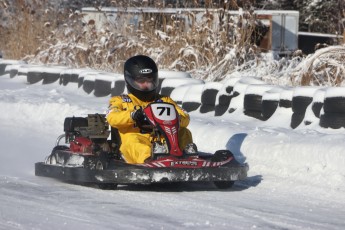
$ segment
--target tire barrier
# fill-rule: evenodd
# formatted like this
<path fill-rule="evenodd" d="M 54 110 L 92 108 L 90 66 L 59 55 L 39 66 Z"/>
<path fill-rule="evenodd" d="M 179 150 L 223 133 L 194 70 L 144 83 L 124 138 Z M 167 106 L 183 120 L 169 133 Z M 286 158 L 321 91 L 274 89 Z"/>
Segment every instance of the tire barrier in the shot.
<path fill-rule="evenodd" d="M 242 112 L 243 108 L 244 94 L 246 89 L 249 85 L 240 81 L 235 84 L 233 89 L 230 95 L 231 99 L 228 110 L 228 113 L 232 113 L 236 111 L 237 109 L 238 111 L 241 110 Z"/>
<path fill-rule="evenodd" d="M 345 113 L 345 94 L 344 97 L 339 96 L 335 97 L 329 97 L 325 98 L 324 103 L 324 112 L 327 113 Z"/>
<path fill-rule="evenodd" d="M 323 107 L 324 102 L 325 98 L 326 88 L 322 89 L 320 89 L 315 92 L 312 103 L 312 107 L 311 108 L 313 113 L 315 117 L 319 118 L 320 116 L 321 110 Z"/>
<path fill-rule="evenodd" d="M 59 84 L 65 86 L 70 83 L 78 83 L 78 79 L 80 74 L 83 72 L 86 72 L 91 70 L 89 69 L 64 69 L 60 74 Z"/>
<path fill-rule="evenodd" d="M 115 82 L 117 78 L 122 79 L 123 79 L 123 76 L 119 74 L 112 74 L 108 73 L 110 74 L 101 74 L 101 75 L 96 77 L 95 79 L 94 86 L 94 96 L 98 97 L 102 97 L 111 95 L 112 93 L 113 82 Z"/>
<path fill-rule="evenodd" d="M 15 65 L 15 64 L 19 65 L 24 64 L 28 64 L 24 61 L 12 60 L 3 59 L 0 59 L 0 76 L 4 75 L 5 74 L 5 70 L 7 66 L 11 65 Z"/>
<path fill-rule="evenodd" d="M 345 114 L 341 113 L 325 113 L 320 116 L 320 120 L 319 125 L 324 128 L 330 128 L 335 129 L 344 128 L 345 126 Z"/>
<path fill-rule="evenodd" d="M 321 108 L 323 107 L 323 102 L 315 102 L 313 103 L 312 104 L 312 110 L 315 116 L 318 118 L 320 117 Z"/>
<path fill-rule="evenodd" d="M 167 79 L 193 79 L 189 73 L 180 71 L 163 70 L 159 70 L 159 79 L 158 92 L 161 92 L 162 86 L 163 88 L 162 83 Z M 195 78 L 194 80 L 196 80 Z M 166 95 L 165 93 L 164 95 Z M 171 90 L 170 91 L 171 93 Z"/>
<path fill-rule="evenodd" d="M 279 106 L 278 104 L 278 106 L 282 108 L 292 108 L 293 89 L 291 88 L 286 88 L 285 90 L 284 88 L 280 94 Z"/>
<path fill-rule="evenodd" d="M 321 88 L 317 90 L 316 90 L 313 96 L 312 102 L 309 105 L 306 109 L 305 115 L 303 120 L 303 124 L 306 125 L 310 125 L 314 123 L 318 124 L 319 122 L 321 109 L 323 108 L 323 103 L 325 95 L 325 88 Z"/>
<path fill-rule="evenodd" d="M 117 79 L 112 82 L 111 95 L 112 96 L 118 96 L 124 93 L 125 93 L 126 89 L 125 85 L 126 87 L 125 81 L 123 76 L 121 76 L 121 77 Z"/>
<path fill-rule="evenodd" d="M 230 78 L 223 83 L 221 84 L 223 85 L 221 89 L 218 92 L 215 103 L 215 116 L 221 116 L 226 113 L 226 112 L 228 109 L 233 95 L 232 94 L 233 88 L 236 82 L 237 82 L 242 78 L 238 77 L 234 77 Z"/>
<path fill-rule="evenodd" d="M 225 116 L 230 119 L 242 114 L 264 121 L 268 124 L 278 124 L 283 122 L 282 126 L 293 128 L 314 124 L 324 128 L 330 128 L 334 129 L 345 128 L 345 87 L 299 87 L 295 88 L 267 85 L 263 82 L 252 77 L 241 77 L 233 76 L 221 82 L 205 82 L 201 80 L 191 78 L 189 74 L 171 71 L 162 71 L 159 75 L 164 75 L 161 80 L 161 94 L 169 95 L 179 105 L 188 112 L 198 112 L 202 115 L 212 113 L 216 116 Z M 0 76 L 11 78 L 22 77 L 23 83 L 34 84 L 38 83 L 47 84 L 57 84 L 57 86 L 65 86 L 71 83 L 78 84 L 78 88 L 96 97 L 116 96 L 127 92 L 124 79 L 122 74 L 117 74 L 90 69 L 73 69 L 62 66 L 50 66 L 34 65 L 19 61 L 7 61 L 0 59 Z"/>
<path fill-rule="evenodd" d="M 50 84 L 56 82 L 60 79 L 61 73 L 64 70 L 68 68 L 64 66 L 53 66 L 51 67 L 44 67 L 42 74 L 43 79 L 42 84 Z"/>
<path fill-rule="evenodd" d="M 205 82 L 202 80 L 190 78 L 165 78 L 162 82 L 161 88 L 160 91 L 161 94 L 166 96 L 170 96 L 171 93 L 174 89 L 183 85 L 187 85 L 202 84 Z"/>
<path fill-rule="evenodd" d="M 10 78 L 15 78 L 13 77 L 17 76 L 19 67 L 21 66 L 19 65 L 11 65 L 12 68 L 9 70 L 9 74 Z"/>
<path fill-rule="evenodd" d="M 215 105 L 216 97 L 219 91 L 222 87 L 222 84 L 218 82 L 209 82 L 205 83 L 201 96 L 201 100 L 200 113 L 204 113 L 213 112 L 215 111 Z"/>
<path fill-rule="evenodd" d="M 204 84 L 200 84 L 196 85 L 191 85 L 188 89 L 188 93 L 185 94 L 182 103 L 182 108 L 188 112 L 190 112 L 198 110 L 201 105 L 201 95 L 204 88 Z"/>
<path fill-rule="evenodd" d="M 30 67 L 32 67 L 32 65 L 24 64 L 22 65 L 20 65 L 18 69 L 17 77 L 21 77 L 19 76 L 25 77 L 26 80 L 27 78 L 27 74 Z"/>
<path fill-rule="evenodd" d="M 298 127 L 302 122 L 305 116 L 306 110 L 309 105 L 313 101 L 313 97 L 315 93 L 319 88 L 315 87 L 299 87 L 295 88 L 294 93 L 292 100 L 292 109 L 293 113 L 291 119 L 290 127 L 294 129 Z"/>
<path fill-rule="evenodd" d="M 283 90 L 283 88 L 279 87 L 275 87 L 265 92 L 264 93 L 262 97 L 262 105 L 261 109 L 262 113 L 262 119 L 265 121 L 269 119 L 275 112 L 277 109 L 279 105 L 280 95 Z"/>
<path fill-rule="evenodd" d="M 179 106 L 183 106 L 182 105 L 184 98 L 185 94 L 190 91 L 189 90 L 189 88 L 193 85 L 185 85 L 178 87 L 173 90 L 170 95 L 170 96 Z"/>
<path fill-rule="evenodd" d="M 192 78 L 190 74 L 190 73 L 185 72 L 181 71 L 162 70 L 159 70 L 159 77 L 160 79 L 177 78 Z"/>
<path fill-rule="evenodd" d="M 107 74 L 106 72 L 103 72 L 95 70 L 88 70 L 88 69 L 79 73 L 78 78 L 78 88 L 82 88 L 87 94 L 89 94 L 94 91 L 95 80 L 97 77 L 104 73 Z M 110 74 L 109 72 L 108 74 Z"/>
<path fill-rule="evenodd" d="M 43 72 L 41 68 L 39 67 L 32 67 L 28 69 L 27 76 L 27 83 L 30 84 L 34 84 L 39 82 L 43 80 Z"/>
<path fill-rule="evenodd" d="M 232 93 L 230 94 L 232 98 L 229 107 L 228 112 L 231 113 L 235 112 L 236 111 L 241 111 L 241 113 L 244 109 L 244 99 L 247 87 L 250 85 L 254 84 L 258 85 L 262 84 L 266 84 L 262 81 L 258 80 L 254 78 L 248 77 L 243 77 L 243 78 L 235 83 Z"/>
<path fill-rule="evenodd" d="M 83 81 L 81 86 L 85 93 L 90 94 L 94 91 L 95 86 L 95 82 L 96 76 L 99 74 L 97 73 L 88 73 L 83 76 Z"/>
<path fill-rule="evenodd" d="M 244 114 L 248 116 L 253 117 L 260 120 L 264 120 L 262 113 L 262 97 L 265 92 L 269 90 L 274 86 L 270 85 L 265 85 L 261 84 L 257 85 L 253 84 L 248 86 L 245 92 L 244 100 L 243 104 Z"/>
<path fill-rule="evenodd" d="M 344 109 L 345 103 L 345 87 L 338 87 L 334 88 L 328 88 L 325 93 L 323 108 L 320 113 L 320 120 L 319 124 L 321 127 L 328 128 L 338 129 L 344 127 L 345 127 L 345 107 Z"/>

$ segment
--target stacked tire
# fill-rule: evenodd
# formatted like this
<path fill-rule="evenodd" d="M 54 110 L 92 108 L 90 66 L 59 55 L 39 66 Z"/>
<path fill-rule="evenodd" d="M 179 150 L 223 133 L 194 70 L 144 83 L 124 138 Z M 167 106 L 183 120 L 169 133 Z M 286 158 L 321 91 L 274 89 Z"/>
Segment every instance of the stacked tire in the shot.
<path fill-rule="evenodd" d="M 27 63 L 23 61 L 13 60 L 0 59 L 0 76 L 5 74 L 5 70 L 7 66 L 16 64 L 20 65 L 21 64 L 25 64 Z"/>
<path fill-rule="evenodd" d="M 190 85 L 185 85 L 178 87 L 173 90 L 170 95 L 171 98 L 180 106 L 182 106 L 183 102 L 183 100 L 187 92 L 188 92 L 190 87 L 192 86 Z"/>
<path fill-rule="evenodd" d="M 263 110 L 262 99 L 264 93 L 269 90 L 274 86 L 270 85 L 266 85 L 260 84 L 258 85 L 254 84 L 248 86 L 245 93 L 243 105 L 244 107 L 244 114 L 248 116 L 253 117 L 260 120 L 264 120 L 263 114 Z"/>
<path fill-rule="evenodd" d="M 311 104 L 307 107 L 306 112 L 304 119 L 304 125 L 310 125 L 313 123 L 319 123 L 321 109 L 323 108 L 324 99 L 325 95 L 325 88 L 321 88 L 315 92 Z"/>
<path fill-rule="evenodd" d="M 314 92 L 320 88 L 314 87 L 298 87 L 294 89 L 294 94 L 292 100 L 292 109 L 293 113 L 291 119 L 290 127 L 294 129 L 298 127 L 302 122 L 305 116 L 306 110 L 309 105 L 313 100 Z"/>
<path fill-rule="evenodd" d="M 112 93 L 113 82 L 115 82 L 118 80 L 123 80 L 123 76 L 121 74 L 107 73 L 102 73 L 95 78 L 94 87 L 94 96 L 99 97 L 103 97 L 111 95 Z"/>
<path fill-rule="evenodd" d="M 236 77 L 232 78 L 230 78 L 226 81 L 223 84 L 222 88 L 221 89 L 220 88 L 216 97 L 215 106 L 215 116 L 221 116 L 224 114 L 225 114 L 229 107 L 233 94 L 232 94 L 235 83 L 239 81 L 242 78 Z"/>
<path fill-rule="evenodd" d="M 204 84 L 199 84 L 197 85 L 191 85 L 188 89 L 188 93 L 185 94 L 182 103 L 182 108 L 188 112 L 190 112 L 195 111 L 199 109 L 201 105 L 201 95 L 204 88 Z"/>
<path fill-rule="evenodd" d="M 207 82 L 204 86 L 201 96 L 201 100 L 200 113 L 205 114 L 203 113 L 214 112 L 215 110 L 215 105 L 216 97 L 219 91 L 222 87 L 222 84 L 218 82 Z"/>
<path fill-rule="evenodd" d="M 322 127 L 327 128 L 339 129 L 340 128 L 345 127 L 345 87 L 336 87 L 338 88 L 333 88 L 327 89 L 326 93 L 325 94 L 325 98 L 323 107 L 323 111 L 321 111 L 320 117 L 320 121 L 319 125 Z"/>
<path fill-rule="evenodd" d="M 78 83 L 79 74 L 83 72 L 87 71 L 87 69 L 65 69 L 67 70 L 63 70 L 60 74 L 60 79 L 59 81 L 60 85 L 66 86 L 67 84 L 72 83 Z"/>
<path fill-rule="evenodd" d="M 280 97 L 280 95 L 283 90 L 281 87 L 275 87 L 265 92 L 262 97 L 262 119 L 265 121 L 269 119 L 275 112 L 277 109 L 279 105 Z"/>
<path fill-rule="evenodd" d="M 204 81 L 202 80 L 191 78 L 165 78 L 162 83 L 160 93 L 161 94 L 165 96 L 170 96 L 173 90 L 178 87 L 185 85 L 204 84 Z"/>
<path fill-rule="evenodd" d="M 260 85 L 265 83 L 261 81 L 251 77 L 245 77 L 235 83 L 233 90 L 231 94 L 231 100 L 228 111 L 229 113 L 233 113 L 236 111 L 241 111 L 242 114 L 245 109 L 244 108 L 244 99 L 247 92 L 247 88 L 252 85 Z"/>

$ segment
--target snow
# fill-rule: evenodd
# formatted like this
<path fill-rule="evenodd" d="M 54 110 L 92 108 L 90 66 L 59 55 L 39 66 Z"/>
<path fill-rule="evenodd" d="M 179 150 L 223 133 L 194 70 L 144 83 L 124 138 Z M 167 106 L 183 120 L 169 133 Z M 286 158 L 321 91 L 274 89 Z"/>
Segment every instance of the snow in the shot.
<path fill-rule="evenodd" d="M 345 182 L 345 129 L 325 129 L 314 123 L 309 126 L 300 126 L 295 129 L 289 127 L 291 119 L 291 108 L 278 108 L 271 118 L 265 122 L 243 115 L 240 109 L 234 113 L 216 117 L 209 113 L 201 114 L 197 111 L 192 112 L 190 126 L 194 139 L 200 151 L 213 152 L 219 149 L 230 149 L 239 161 L 248 163 L 250 167 L 247 180 L 236 182 L 233 188 L 228 190 L 218 190 L 211 184 L 143 185 L 121 186 L 115 191 L 101 190 L 92 186 L 70 184 L 49 178 L 38 177 L 34 175 L 34 162 L 44 161 L 54 145 L 57 137 L 63 132 L 63 121 L 66 116 L 84 116 L 90 113 L 104 113 L 107 108 L 109 97 L 96 97 L 86 93 L 75 83 L 64 86 L 54 83 L 44 85 L 40 83 L 28 85 L 23 74 L 12 78 L 4 74 L 0 79 L 0 144 L 2 148 L 0 159 L 0 229 L 204 229 L 344 229 Z M 291 99 L 295 90 L 282 87 L 277 90 L 269 90 L 276 97 Z M 242 79 L 234 83 L 234 88 L 243 94 L 250 84 L 258 84 L 256 80 Z M 314 91 L 322 97 L 324 94 L 337 96 L 342 92 L 330 89 Z M 179 91 L 187 92 L 192 87 L 198 92 L 202 90 L 202 86 L 189 86 L 176 87 L 173 93 Z M 196 94 L 188 99 L 197 100 Z"/>

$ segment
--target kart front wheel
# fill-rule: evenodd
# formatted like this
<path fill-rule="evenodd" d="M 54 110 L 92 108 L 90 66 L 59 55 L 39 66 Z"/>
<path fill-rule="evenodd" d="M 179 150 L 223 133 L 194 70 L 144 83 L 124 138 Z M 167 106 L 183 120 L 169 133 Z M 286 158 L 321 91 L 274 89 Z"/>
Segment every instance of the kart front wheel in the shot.
<path fill-rule="evenodd" d="M 214 181 L 214 185 L 219 189 L 228 189 L 232 187 L 234 183 L 234 181 Z"/>

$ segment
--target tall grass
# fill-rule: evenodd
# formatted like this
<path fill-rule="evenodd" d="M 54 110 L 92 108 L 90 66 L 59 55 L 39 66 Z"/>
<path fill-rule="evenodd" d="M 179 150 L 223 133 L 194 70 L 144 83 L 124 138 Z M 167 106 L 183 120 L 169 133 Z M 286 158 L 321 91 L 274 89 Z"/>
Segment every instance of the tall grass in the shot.
<path fill-rule="evenodd" d="M 195 72 L 199 78 L 208 78 L 212 80 L 221 80 L 228 73 L 235 70 L 236 66 L 242 65 L 248 60 L 255 59 L 259 53 L 259 49 L 251 41 L 255 25 L 255 17 L 248 12 L 240 12 L 237 17 L 220 8 L 216 14 L 206 9 L 203 14 L 202 20 L 196 20 L 196 15 L 190 11 L 188 15 L 189 29 L 186 28 L 180 15 L 171 15 L 143 13 L 142 20 L 137 25 L 129 24 L 127 19 L 129 15 L 125 13 L 115 20 L 106 21 L 101 28 L 97 28 L 93 19 L 83 23 L 83 15 L 76 13 L 72 14 L 67 20 L 68 26 L 56 28 L 53 32 L 54 37 L 48 37 L 38 48 L 38 53 L 27 58 L 34 62 L 53 63 L 62 63 L 69 66 L 82 67 L 90 67 L 110 71 L 121 72 L 125 60 L 136 54 L 146 54 L 155 59 L 161 68 Z"/>
<path fill-rule="evenodd" d="M 0 0 L 1 19 L 2 21 L 0 28 L 0 37 L 1 35 L 0 49 L 3 51 L 5 58 L 20 59 L 27 55 L 31 55 L 37 52 L 38 47 L 49 37 L 51 33 L 50 28 L 58 26 L 64 18 L 62 13 L 49 8 L 49 0 L 35 0 L 31 1 L 21 0 L 14 0 L 12 3 L 4 0 Z"/>

